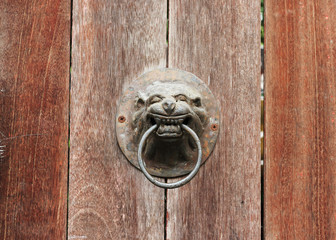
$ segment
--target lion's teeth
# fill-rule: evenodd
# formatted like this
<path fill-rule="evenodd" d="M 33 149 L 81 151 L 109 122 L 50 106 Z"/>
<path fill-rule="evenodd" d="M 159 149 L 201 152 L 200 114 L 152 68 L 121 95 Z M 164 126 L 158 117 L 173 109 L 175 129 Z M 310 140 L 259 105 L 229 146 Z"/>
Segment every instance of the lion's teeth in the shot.
<path fill-rule="evenodd" d="M 181 124 L 183 123 L 184 119 L 175 119 L 165 118 L 159 119 L 161 118 L 155 118 L 155 120 L 158 125 L 161 124 L 169 125 L 174 124 L 174 125 Z"/>
<path fill-rule="evenodd" d="M 181 126 L 182 125 L 173 125 L 175 124 L 169 125 L 161 123 L 159 126 L 159 128 L 157 130 L 157 134 L 161 135 L 162 134 L 166 134 L 164 133 L 170 134 L 174 133 L 176 134 L 180 134 L 182 133 Z"/>
<path fill-rule="evenodd" d="M 160 135 L 161 134 L 164 132 L 164 125 L 161 124 L 157 131 Z"/>
<path fill-rule="evenodd" d="M 157 125 L 160 125 L 161 121 L 160 118 L 154 118 L 155 121 Z"/>

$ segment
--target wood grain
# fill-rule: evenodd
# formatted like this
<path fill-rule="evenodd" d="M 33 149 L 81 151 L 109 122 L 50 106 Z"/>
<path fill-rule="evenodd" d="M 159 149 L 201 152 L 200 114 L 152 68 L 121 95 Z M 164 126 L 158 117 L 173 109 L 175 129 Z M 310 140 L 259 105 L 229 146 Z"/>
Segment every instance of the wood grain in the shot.
<path fill-rule="evenodd" d="M 336 100 L 336 86 L 335 82 L 336 50 L 335 44 L 336 34 L 336 2 L 331 0 L 313 1 L 304 0 L 298 1 L 280 1 L 266 1 L 266 105 L 265 174 L 265 233 L 266 239 L 336 239 L 336 233 Z"/>
<path fill-rule="evenodd" d="M 169 67 L 178 68 L 192 72 L 206 82 L 220 102 L 221 108 L 221 116 L 220 135 L 213 154 L 190 183 L 178 189 L 168 190 L 167 199 L 167 239 L 260 239 L 261 228 L 260 189 L 260 60 L 260 2 L 255 0 L 251 1 L 242 1 L 170 0 L 169 5 Z"/>
<path fill-rule="evenodd" d="M 0 1 L 0 146 L 0 239 L 65 239 L 66 233 L 67 172 L 68 138 L 69 79 L 69 67 L 70 53 L 69 49 L 70 35 L 70 1 L 66 0 L 16 1 Z"/>
<path fill-rule="evenodd" d="M 74 0 L 73 5 L 73 32 L 71 98 L 70 164 L 69 199 L 69 224 L 68 239 L 163 239 L 164 229 L 164 190 L 156 187 L 149 182 L 140 171 L 133 167 L 126 159 L 118 147 L 115 130 L 116 108 L 123 89 L 133 80 L 145 72 L 157 68 L 166 66 L 166 19 L 167 5 L 165 1 L 121 1 L 100 0 L 96 1 L 83 0 L 85 1 Z"/>

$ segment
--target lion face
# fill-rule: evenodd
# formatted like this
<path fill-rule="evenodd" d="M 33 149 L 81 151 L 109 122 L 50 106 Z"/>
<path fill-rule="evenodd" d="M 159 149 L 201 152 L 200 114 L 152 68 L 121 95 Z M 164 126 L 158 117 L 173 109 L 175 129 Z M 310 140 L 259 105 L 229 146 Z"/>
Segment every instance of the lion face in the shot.
<path fill-rule="evenodd" d="M 141 134 L 154 124 L 158 125 L 156 132 L 157 137 L 162 139 L 177 140 L 183 136 L 183 132 L 181 129 L 181 124 L 187 125 L 196 132 L 197 135 L 201 134 L 203 130 L 203 126 L 206 121 L 206 112 L 202 106 L 201 99 L 196 90 L 179 83 L 169 83 L 155 82 L 146 89 L 146 92 L 139 92 L 136 101 L 136 108 L 139 110 L 135 113 L 133 123 L 138 133 Z"/>
<path fill-rule="evenodd" d="M 191 137 L 181 129 L 181 125 L 184 124 L 191 128 L 200 138 L 207 120 L 206 112 L 202 105 L 201 97 L 197 90 L 178 82 L 171 82 L 167 83 L 161 82 L 154 82 L 143 92 L 139 92 L 135 102 L 137 110 L 133 117 L 133 127 L 135 131 L 135 140 L 138 144 L 141 137 L 150 127 L 156 124 L 158 126 L 155 132 L 147 139 L 145 147 L 145 154 L 147 158 L 152 158 L 169 161 L 174 158 L 180 161 L 187 161 L 194 156 L 195 146 Z"/>

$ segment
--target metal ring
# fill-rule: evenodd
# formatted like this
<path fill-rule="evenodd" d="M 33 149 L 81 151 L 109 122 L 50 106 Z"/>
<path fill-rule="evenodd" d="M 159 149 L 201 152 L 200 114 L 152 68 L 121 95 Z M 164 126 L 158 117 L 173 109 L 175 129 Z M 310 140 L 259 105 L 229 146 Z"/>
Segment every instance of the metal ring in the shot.
<path fill-rule="evenodd" d="M 193 138 L 194 139 L 198 149 L 198 158 L 195 166 L 193 170 L 183 179 L 179 181 L 172 183 L 163 183 L 156 180 L 148 173 L 144 165 L 144 163 L 142 157 L 142 152 L 143 146 L 147 138 L 158 126 L 156 125 L 153 126 L 146 131 L 141 139 L 138 149 L 138 162 L 141 170 L 149 181 L 153 183 L 153 184 L 162 188 L 171 189 L 179 187 L 184 185 L 187 183 L 195 176 L 199 169 L 201 165 L 202 159 L 202 150 L 200 141 L 197 135 L 192 129 L 187 126 L 183 124 L 181 125 L 182 129 L 186 130 Z"/>

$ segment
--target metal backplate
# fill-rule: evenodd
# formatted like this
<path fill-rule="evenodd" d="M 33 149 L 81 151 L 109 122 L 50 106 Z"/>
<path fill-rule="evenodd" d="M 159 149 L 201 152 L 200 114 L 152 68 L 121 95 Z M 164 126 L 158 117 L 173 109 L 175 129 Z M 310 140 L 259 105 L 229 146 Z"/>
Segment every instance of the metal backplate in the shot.
<path fill-rule="evenodd" d="M 157 123 L 158 129 L 147 140 L 143 155 L 147 171 L 154 176 L 165 177 L 176 177 L 184 175 L 188 173 L 193 169 L 197 159 L 197 149 L 192 139 L 178 124 L 184 124 L 190 127 L 198 136 L 201 142 L 202 150 L 202 164 L 207 159 L 214 148 L 219 131 L 219 113 L 220 111 L 218 102 L 204 82 L 191 73 L 182 70 L 165 68 L 148 72 L 144 74 L 127 86 L 120 100 L 116 120 L 116 129 L 118 142 L 122 151 L 129 161 L 139 169 L 137 154 L 138 146 L 143 133 Z"/>

